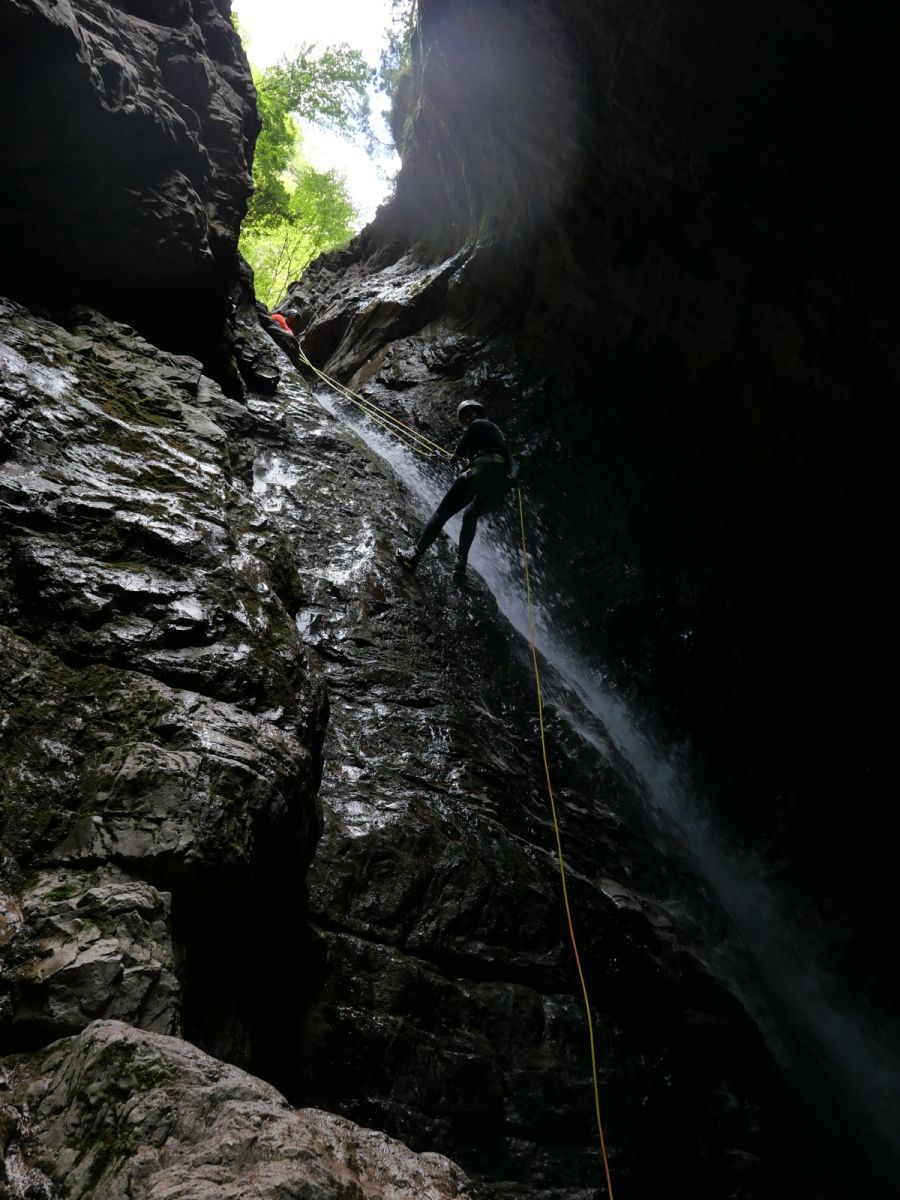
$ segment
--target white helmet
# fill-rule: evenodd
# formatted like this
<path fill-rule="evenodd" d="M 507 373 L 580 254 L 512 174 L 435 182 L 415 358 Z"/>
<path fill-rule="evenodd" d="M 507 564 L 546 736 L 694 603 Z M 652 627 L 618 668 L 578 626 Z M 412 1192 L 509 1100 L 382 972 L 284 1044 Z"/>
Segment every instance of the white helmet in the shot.
<path fill-rule="evenodd" d="M 482 415 L 486 412 L 484 406 L 476 400 L 465 400 L 457 407 L 457 418 L 462 421 L 464 414 L 468 412 L 472 412 L 476 416 Z"/>

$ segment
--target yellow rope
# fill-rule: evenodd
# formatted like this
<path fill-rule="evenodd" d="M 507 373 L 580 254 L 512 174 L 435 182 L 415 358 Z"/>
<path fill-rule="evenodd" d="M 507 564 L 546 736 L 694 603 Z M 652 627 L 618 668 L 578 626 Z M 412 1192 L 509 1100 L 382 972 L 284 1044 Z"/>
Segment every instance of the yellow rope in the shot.
<path fill-rule="evenodd" d="M 447 450 L 373 402 L 359 395 L 312 364 L 298 342 L 298 352 L 303 363 L 308 367 L 321 379 L 350 402 L 354 404 L 372 420 L 383 428 L 397 436 L 409 448 L 427 457 L 438 454 L 448 459 L 452 457 Z"/>
<path fill-rule="evenodd" d="M 535 677 L 540 734 L 544 769 L 551 810 L 559 863 L 564 906 L 573 954 L 582 992 L 588 1027 L 596 1119 L 600 1141 L 601 1154 L 609 1200 L 613 1200 L 613 1190 L 600 1108 L 598 1071 L 592 1017 L 587 987 L 576 940 L 569 898 L 556 805 L 549 768 L 543 712 L 542 692 L 536 647 L 528 553 L 525 531 L 523 499 L 521 489 L 517 489 L 517 496 L 524 561 L 529 632 Z"/>
<path fill-rule="evenodd" d="M 524 563 L 529 631 L 536 686 L 542 756 L 556 842 L 564 906 L 572 950 L 583 997 L 588 1027 L 596 1119 L 608 1199 L 614 1200 L 612 1183 L 600 1108 L 598 1069 L 592 1017 L 587 987 L 576 939 L 569 898 L 557 811 L 550 773 L 546 742 L 540 674 L 536 650 L 528 551 L 525 530 L 522 490 L 517 488 L 517 495 Z M 404 442 L 408 447 L 428 457 L 438 453 L 448 458 L 452 457 L 449 452 L 372 402 L 358 395 L 313 365 L 298 343 L 299 357 L 317 376 L 359 408 L 371 419 Z M 420 446 L 409 440 L 410 435 Z"/>

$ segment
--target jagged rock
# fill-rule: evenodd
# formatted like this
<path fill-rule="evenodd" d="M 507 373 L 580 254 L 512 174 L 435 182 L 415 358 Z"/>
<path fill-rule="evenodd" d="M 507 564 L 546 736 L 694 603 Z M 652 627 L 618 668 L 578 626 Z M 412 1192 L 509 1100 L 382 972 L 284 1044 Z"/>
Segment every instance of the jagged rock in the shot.
<path fill-rule="evenodd" d="M 281 376 L 280 357 L 272 344 L 273 339 L 287 353 L 273 326 L 269 338 L 262 332 L 259 309 L 264 307 L 255 300 L 253 288 L 253 276 L 249 265 L 241 258 L 238 277 L 231 290 L 232 317 L 235 345 L 235 352 L 241 376 L 248 388 L 263 393 L 271 393 L 276 389 Z M 296 360 L 296 346 L 292 351 Z"/>
<path fill-rule="evenodd" d="M 319 831 L 316 791 L 326 710 L 321 684 L 310 669 L 291 615 L 302 599 L 280 535 L 266 531 L 266 517 L 240 478 L 242 445 L 254 418 L 201 374 L 199 362 L 158 351 L 128 329 L 86 311 L 74 315 L 69 329 L 30 317 L 19 305 L 0 302 L 0 409 L 6 434 L 6 455 L 0 466 L 3 579 L 0 588 L 2 790 L 0 794 L 7 888 L 14 895 L 34 867 L 89 871 L 113 863 L 139 883 L 173 893 L 173 937 L 182 965 L 184 1027 L 206 1044 L 247 1063 L 279 1026 L 252 990 L 256 968 L 284 927 L 297 936 L 297 960 L 284 966 L 283 995 L 298 985 L 287 979 L 304 968 L 304 891 L 292 881 L 309 860 Z M 42 1028 L 71 1027 L 95 1016 L 92 973 L 122 969 L 106 1012 L 172 1029 L 170 981 L 140 997 L 128 959 L 164 962 L 153 920 L 133 922 L 128 950 L 76 942 L 69 976 L 83 980 L 67 1000 L 62 983 L 37 997 L 8 988 L 2 1033 L 10 1049 Z"/>
<path fill-rule="evenodd" d="M 413 251 L 395 256 L 390 246 L 379 253 L 364 232 L 351 251 L 345 253 L 339 277 L 333 280 L 325 264 L 332 260 L 322 257 L 312 265 L 302 280 L 290 286 L 284 304 L 313 315 L 301 324 L 304 353 L 317 365 L 329 361 L 330 370 L 339 374 L 366 361 L 370 370 L 379 364 L 377 353 L 390 341 L 422 328 L 453 304 L 453 294 L 472 254 L 467 248 L 436 262 L 425 261 Z M 369 254 L 374 251 L 379 270 L 373 271 Z"/>
<path fill-rule="evenodd" d="M 14 1067 L 8 1101 L 27 1108 L 29 1115 L 28 1151 L 32 1167 L 44 1170 L 63 1200 L 98 1200 L 126 1195 L 138 1200 L 406 1200 L 466 1200 L 469 1194 L 464 1174 L 451 1161 L 434 1154 L 418 1155 L 386 1136 L 316 1109 L 293 1110 L 274 1088 L 175 1039 L 135 1030 L 116 1022 L 97 1022 L 76 1038 L 55 1043 L 40 1055 L 20 1060 Z"/>
<path fill-rule="evenodd" d="M 267 821 L 279 826 L 296 806 L 300 846 L 318 823 L 314 810 L 298 804 L 304 793 L 310 805 L 314 768 L 301 741 L 267 719 L 195 693 L 170 688 L 142 674 L 120 671 L 101 665 L 73 668 L 0 627 L 6 670 L 0 688 L 6 720 L 2 733 L 4 845 L 14 864 L 48 863 L 90 866 L 99 861 L 112 860 L 165 883 L 202 891 L 219 873 L 247 869 L 255 852 L 254 838 Z"/>
<path fill-rule="evenodd" d="M 349 249 L 317 261 L 292 293 L 307 315 L 303 342 L 318 364 L 391 405 L 405 378 L 403 412 L 427 428 L 454 391 L 421 365 L 421 344 L 466 334 L 479 340 L 454 398 L 475 390 L 512 435 L 528 469 L 529 500 L 547 527 L 535 548 L 545 562 L 558 623 L 586 657 L 594 656 L 676 741 L 689 740 L 740 839 L 749 838 L 791 887 L 812 889 L 806 907 L 819 939 L 835 944 L 835 970 L 851 959 L 868 992 L 877 976 L 886 1011 L 898 1008 L 892 963 L 883 956 L 894 887 L 890 837 L 877 836 L 893 777 L 893 670 L 872 670 L 893 640 L 898 595 L 886 548 L 900 442 L 896 415 L 885 402 L 900 376 L 895 327 L 900 302 L 897 239 L 898 177 L 890 168 L 900 143 L 893 69 L 900 41 L 896 16 L 849 20 L 838 6 L 739 0 L 726 23 L 706 0 L 679 5 L 598 5 L 580 0 L 426 0 L 418 6 L 410 72 L 394 126 L 403 132 L 403 164 L 394 199 Z M 411 287 L 445 257 L 465 253 L 467 262 L 435 310 L 392 309 L 388 298 L 399 266 Z M 849 794 L 861 816 L 845 819 Z M 823 755 L 822 745 L 857 748 Z"/>
<path fill-rule="evenodd" d="M 251 189 L 250 162 L 259 122 L 247 62 L 225 6 L 210 0 L 138 0 L 128 4 L 89 0 L 5 0 L 0 9 L 0 159 L 15 166 L 4 191 L 3 212 L 10 247 L 0 271 L 0 289 L 34 295 L 53 277 L 54 299 L 94 303 L 168 345 L 209 357 L 219 344 L 227 311 L 227 295 L 235 272 L 237 235 Z"/>
<path fill-rule="evenodd" d="M 297 621 L 328 679 L 333 705 L 320 795 L 325 825 L 309 875 L 311 908 L 328 957 L 304 1009 L 290 1093 L 454 1158 L 478 1180 L 479 1197 L 594 1199 L 598 1172 L 584 1021 L 570 964 L 532 710 L 533 681 L 523 642 L 501 624 L 496 605 L 474 577 L 469 592 L 450 589 L 450 556 L 440 542 L 412 579 L 398 573 L 392 549 L 413 531 L 441 479 L 438 468 L 401 463 L 403 486 L 345 429 L 287 375 L 280 398 L 249 402 L 266 438 L 255 463 L 255 488 L 273 527 L 288 532 L 306 597 Z M 570 739 L 556 756 L 572 900 L 602 1037 L 602 1094 L 611 1098 L 610 1142 L 615 1175 L 626 1195 L 668 1187 L 670 1162 L 694 1162 L 704 1196 L 739 1187 L 745 1196 L 802 1195 L 777 1134 L 779 1090 L 756 1029 L 684 945 L 666 910 L 678 871 L 651 851 L 612 761 L 601 767 Z M 502 555 L 508 512 L 492 521 L 501 541 L 485 551 L 483 530 L 473 552 L 473 564 L 488 571 Z M 454 346 L 434 355 L 453 382 Z M 393 412 L 409 395 L 393 391 Z M 318 495 L 315 514 L 303 498 Z"/>
<path fill-rule="evenodd" d="M 6 304 L 0 312 L 7 370 L 0 394 L 9 446 L 2 478 L 5 518 L 11 533 L 4 548 L 5 577 L 0 613 L 21 615 L 19 632 L 32 631 L 52 648 L 78 660 L 140 669 L 177 685 L 233 701 L 258 712 L 280 710 L 282 725 L 306 719 L 297 709 L 295 684 L 303 672 L 302 651 L 290 619 L 273 594 L 273 582 L 257 552 L 264 546 L 252 505 L 233 480 L 226 434 L 249 427 L 247 411 L 222 395 L 202 374 L 196 361 L 163 354 L 122 327 L 96 317 L 77 322 L 69 332 L 47 323 L 24 321 L 22 311 Z"/>
<path fill-rule="evenodd" d="M 46 871 L 22 894 L 22 926 L 11 955 L 14 992 L 12 1019 L 14 1028 L 50 1038 L 76 1032 L 97 1018 L 117 1019 L 164 1034 L 178 1031 L 179 987 L 175 976 L 169 924 L 170 897 L 143 881 L 131 879 L 110 866 L 86 875 L 70 871 Z"/>

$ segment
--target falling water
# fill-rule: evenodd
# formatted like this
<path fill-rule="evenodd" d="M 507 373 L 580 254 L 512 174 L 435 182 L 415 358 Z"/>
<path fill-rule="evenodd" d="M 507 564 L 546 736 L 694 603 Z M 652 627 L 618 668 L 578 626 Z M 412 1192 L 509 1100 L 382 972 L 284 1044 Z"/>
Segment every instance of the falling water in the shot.
<path fill-rule="evenodd" d="M 900 1174 L 900 1060 L 887 1044 L 890 1034 L 853 1013 L 859 1006 L 838 981 L 817 965 L 818 954 L 811 938 L 795 927 L 770 885 L 732 852 L 718 835 L 676 761 L 646 733 L 604 679 L 603 672 L 575 656 L 555 629 L 552 614 L 537 600 L 534 614 L 537 649 L 549 667 L 546 693 L 579 736 L 608 758 L 610 741 L 640 794 L 645 816 L 658 835 L 675 844 L 712 889 L 737 932 L 739 943 L 700 947 L 708 966 L 728 985 L 760 1027 L 784 1070 L 807 1095 L 834 1091 L 841 1121 L 857 1125 L 857 1136 L 888 1178 Z M 503 615 L 523 637 L 528 637 L 528 619 L 522 583 L 521 553 L 491 520 L 475 541 L 469 560 L 493 594 Z M 423 518 L 434 509 L 449 481 L 436 479 L 432 466 L 323 393 L 315 397 L 327 411 L 345 423 L 391 468 L 419 501 Z M 454 518 L 446 529 L 454 539 L 458 536 L 459 518 Z M 540 584 L 541 571 L 532 564 L 533 573 Z M 748 954 L 756 972 L 745 969 Z"/>

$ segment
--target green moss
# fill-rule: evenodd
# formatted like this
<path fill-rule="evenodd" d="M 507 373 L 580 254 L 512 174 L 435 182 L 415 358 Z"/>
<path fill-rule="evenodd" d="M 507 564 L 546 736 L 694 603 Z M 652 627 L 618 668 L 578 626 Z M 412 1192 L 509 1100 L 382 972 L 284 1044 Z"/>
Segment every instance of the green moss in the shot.
<path fill-rule="evenodd" d="M 147 569 L 147 563 L 136 560 L 104 560 L 104 566 L 111 568 L 109 569 L 144 573 Z"/>
<path fill-rule="evenodd" d="M 170 707 L 163 696 L 105 667 L 71 668 L 22 639 L 5 632 L 0 633 L 0 659 L 8 668 L 0 677 L 0 707 L 7 717 L 0 733 L 0 834 L 7 857 L 8 887 L 17 888 L 49 847 L 59 842 L 82 813 L 94 811 L 96 804 L 95 764 L 109 753 L 110 747 L 148 738 L 148 732 Z M 64 888 L 50 894 L 50 900 L 68 898 Z"/>
<path fill-rule="evenodd" d="M 181 439 L 171 434 L 166 434 L 162 437 L 166 444 L 178 452 L 186 455 L 196 461 L 197 453 L 197 447 L 188 443 Z"/>
<path fill-rule="evenodd" d="M 148 1062 L 139 1060 L 140 1047 L 126 1041 L 105 1044 L 97 1056 L 94 1077 L 103 1081 L 108 1101 L 98 1109 L 94 1120 L 83 1129 L 84 1138 L 78 1160 L 89 1159 L 89 1188 L 94 1189 L 105 1174 L 133 1154 L 136 1143 L 135 1131 L 123 1116 L 123 1107 L 120 1100 L 132 1098 L 135 1093 L 149 1091 L 159 1083 L 173 1077 L 173 1070 L 158 1060 Z"/>
<path fill-rule="evenodd" d="M 146 449 L 146 440 L 131 428 L 117 423 L 104 423 L 98 432 L 101 441 L 106 445 L 111 445 L 130 454 L 138 454 Z"/>
<path fill-rule="evenodd" d="M 103 1048 L 97 1059 L 97 1065 L 107 1070 L 116 1087 L 124 1089 L 130 1094 L 137 1092 L 146 1092 L 173 1078 L 175 1073 L 173 1068 L 158 1058 L 148 1059 L 140 1059 L 139 1054 L 140 1047 L 126 1041 L 110 1043 Z"/>
<path fill-rule="evenodd" d="M 72 885 L 61 885 L 43 894 L 43 899 L 50 901 L 58 901 L 70 899 L 79 894 L 81 890 L 78 886 Z"/>
<path fill-rule="evenodd" d="M 117 1162 L 129 1157 L 133 1151 L 134 1145 L 133 1138 L 127 1134 L 117 1137 L 103 1130 L 90 1144 L 86 1152 L 90 1157 L 89 1182 L 91 1188 L 95 1187 L 108 1169 Z"/>
<path fill-rule="evenodd" d="M 122 388 L 100 375 L 94 375 L 91 379 L 91 397 L 107 415 L 120 420 L 145 426 L 156 427 L 164 426 L 167 422 L 165 418 L 155 413 L 131 391 Z"/>

